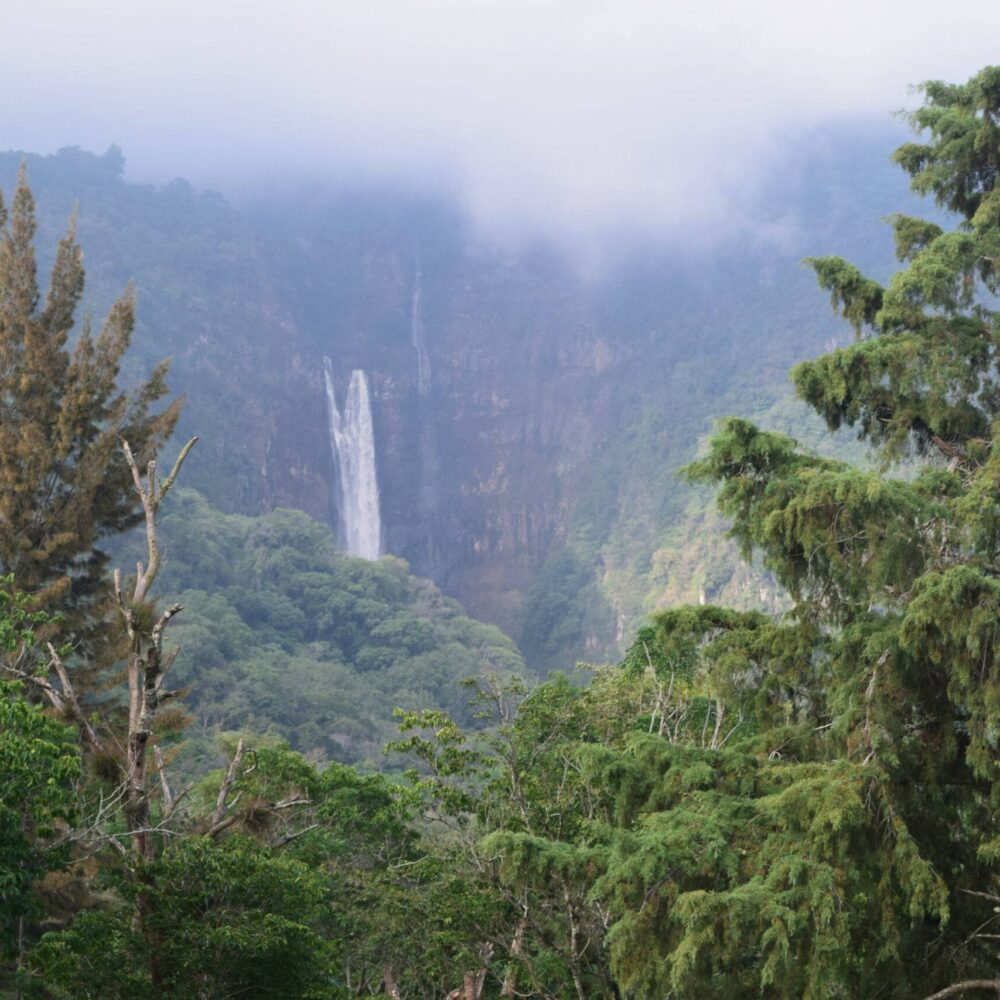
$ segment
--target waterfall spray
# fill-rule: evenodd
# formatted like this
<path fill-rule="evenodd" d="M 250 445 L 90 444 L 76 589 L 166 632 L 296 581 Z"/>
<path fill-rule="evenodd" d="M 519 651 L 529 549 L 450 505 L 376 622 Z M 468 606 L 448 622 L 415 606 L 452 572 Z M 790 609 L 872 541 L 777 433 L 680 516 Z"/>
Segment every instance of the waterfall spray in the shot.
<path fill-rule="evenodd" d="M 381 528 L 372 413 L 367 380 L 364 371 L 354 370 L 351 375 L 343 414 L 337 408 L 331 360 L 324 357 L 324 371 L 329 420 L 330 444 L 336 468 L 339 490 L 339 532 L 341 544 L 349 554 L 372 560 L 377 559 L 381 552 Z"/>

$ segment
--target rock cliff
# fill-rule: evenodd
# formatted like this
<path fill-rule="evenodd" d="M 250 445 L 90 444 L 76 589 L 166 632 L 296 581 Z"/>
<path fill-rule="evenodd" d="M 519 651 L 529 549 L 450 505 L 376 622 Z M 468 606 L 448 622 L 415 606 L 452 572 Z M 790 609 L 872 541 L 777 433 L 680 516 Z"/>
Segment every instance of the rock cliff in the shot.
<path fill-rule="evenodd" d="M 698 572 L 682 552 L 684 526 L 702 523 L 674 472 L 694 451 L 714 419 L 729 412 L 764 413 L 782 396 L 787 365 L 844 335 L 797 261 L 806 252 L 838 252 L 876 264 L 889 258 L 889 234 L 859 243 L 845 236 L 837 206 L 892 140 L 862 136 L 851 148 L 830 147 L 790 167 L 760 208 L 765 226 L 737 225 L 727 237 L 669 239 L 622 254 L 598 276 L 581 274 L 569 253 L 545 246 L 499 249 L 475 232 L 452 203 L 379 191 L 295 192 L 237 209 L 180 182 L 157 189 L 124 183 L 120 155 L 97 157 L 73 149 L 28 161 L 43 221 L 40 246 L 51 248 L 75 198 L 80 202 L 79 234 L 87 253 L 88 298 L 98 316 L 131 278 L 140 290 L 140 319 L 132 362 L 136 372 L 167 354 L 175 357 L 171 385 L 188 398 L 181 430 L 203 436 L 188 481 L 225 511 L 253 513 L 290 506 L 334 525 L 338 514 L 321 359 L 330 356 L 339 399 L 354 368 L 365 370 L 371 388 L 384 549 L 461 601 L 472 615 L 505 628 L 536 667 L 570 666 L 575 657 L 605 657 L 662 595 L 690 595 Z M 860 193 L 876 206 L 851 219 L 904 207 L 906 196 L 887 167 L 884 184 Z M 0 156 L 0 178 L 9 187 L 20 155 Z M 692 580 L 669 578 L 673 566 Z"/>

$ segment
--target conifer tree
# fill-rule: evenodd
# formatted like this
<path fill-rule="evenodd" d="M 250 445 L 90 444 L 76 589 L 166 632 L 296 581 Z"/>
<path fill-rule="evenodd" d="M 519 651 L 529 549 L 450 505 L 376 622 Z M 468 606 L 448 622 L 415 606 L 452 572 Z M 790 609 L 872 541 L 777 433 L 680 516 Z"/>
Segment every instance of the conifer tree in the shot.
<path fill-rule="evenodd" d="M 642 735 L 629 759 L 600 762 L 618 786 L 617 832 L 596 890 L 615 914 L 608 941 L 618 982 L 632 998 L 663 996 L 904 997 L 1000 994 L 1000 816 L 1000 311 L 1000 69 L 992 66 L 962 85 L 924 84 L 925 103 L 909 119 L 925 141 L 903 144 L 894 158 L 911 176 L 913 188 L 956 216 L 953 228 L 902 215 L 892 219 L 901 269 L 883 286 L 838 257 L 809 262 L 856 335 L 854 343 L 796 367 L 791 374 L 799 396 L 823 416 L 831 429 L 851 426 L 872 449 L 878 466 L 865 470 L 805 453 L 791 440 L 735 418 L 727 421 L 689 474 L 719 487 L 718 500 L 746 554 L 759 553 L 795 602 L 781 621 L 710 606 L 665 611 L 657 621 L 658 656 L 665 662 L 695 652 L 695 682 L 736 727 L 726 745 L 679 746 Z"/>
<path fill-rule="evenodd" d="M 892 219 L 902 269 L 884 287 L 839 257 L 812 260 L 819 282 L 858 334 L 853 344 L 797 366 L 791 374 L 799 396 L 835 429 L 852 426 L 873 451 L 874 467 L 860 468 L 805 452 L 792 440 L 736 418 L 727 419 L 689 475 L 719 487 L 718 501 L 746 555 L 759 555 L 790 595 L 793 609 L 781 618 L 708 605 L 669 609 L 639 635 L 620 671 L 635 686 L 631 697 L 586 707 L 583 696 L 571 698 L 573 726 L 550 724 L 533 742 L 532 778 L 537 782 L 551 753 L 560 793 L 543 788 L 537 802 L 558 817 L 558 836 L 529 829 L 491 808 L 486 818 L 500 826 L 478 844 L 523 895 L 524 913 L 554 912 L 548 888 L 573 874 L 577 899 L 601 915 L 586 933 L 589 977 L 606 961 L 616 995 L 636 1000 L 665 998 L 898 998 L 1000 995 L 1000 368 L 1000 68 L 987 68 L 961 87 L 929 82 L 911 122 L 927 139 L 900 147 L 895 160 L 953 217 L 953 228 L 903 215 Z M 514 732 L 557 694 L 551 683 L 533 693 L 519 710 Z M 637 717 L 618 737 L 600 727 L 631 705 Z M 495 765 L 505 787 L 516 787 L 515 759 L 503 755 Z M 526 955 L 538 946 L 539 926 L 531 924 L 518 949 Z M 600 995 L 594 977 L 575 994 Z M 562 798 L 575 788 L 584 793 L 579 804 Z M 525 995 L 549 995 L 525 980 Z"/>
<path fill-rule="evenodd" d="M 73 220 L 58 247 L 44 301 L 39 290 L 34 243 L 36 227 L 34 202 L 22 167 L 8 213 L 0 198 L 0 572 L 12 574 L 17 588 L 36 597 L 42 606 L 63 612 L 62 636 L 80 641 L 98 602 L 107 598 L 106 559 L 99 547 L 101 539 L 137 525 L 143 517 L 118 441 L 123 437 L 132 444 L 140 464 L 152 457 L 176 425 L 179 401 L 156 413 L 153 405 L 166 394 L 167 361 L 157 365 L 147 381 L 130 393 L 118 386 L 121 361 L 133 332 L 135 300 L 131 288 L 113 305 L 98 333 L 86 319 L 71 348 L 69 340 L 84 287 L 84 268 Z"/>

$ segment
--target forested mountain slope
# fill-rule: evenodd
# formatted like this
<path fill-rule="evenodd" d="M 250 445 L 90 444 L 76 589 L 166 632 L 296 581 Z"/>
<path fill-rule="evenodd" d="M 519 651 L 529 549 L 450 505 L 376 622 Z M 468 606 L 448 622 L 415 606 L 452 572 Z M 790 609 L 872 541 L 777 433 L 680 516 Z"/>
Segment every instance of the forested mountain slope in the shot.
<path fill-rule="evenodd" d="M 445 199 L 378 191 L 283 190 L 235 209 L 218 196 L 194 192 L 183 180 L 160 188 L 126 183 L 116 148 L 99 157 L 73 149 L 26 159 L 42 222 L 39 247 L 50 247 L 77 200 L 80 239 L 87 251 L 88 300 L 98 316 L 131 278 L 139 291 L 138 327 L 130 364 L 136 377 L 164 355 L 174 357 L 171 387 L 187 397 L 179 434 L 198 433 L 204 441 L 192 456 L 187 481 L 223 512 L 253 514 L 290 506 L 335 525 L 337 504 L 322 372 L 322 357 L 331 357 L 339 394 L 355 367 L 366 371 L 371 388 L 385 549 L 459 599 L 474 616 L 497 623 L 518 641 L 530 664 L 543 669 L 613 654 L 641 616 L 666 601 L 724 594 L 743 603 L 759 603 L 759 581 L 744 574 L 718 540 L 718 523 L 705 523 L 697 496 L 674 476 L 718 417 L 733 410 L 764 417 L 778 402 L 777 421 L 801 430 L 798 415 L 783 412 L 787 366 L 844 336 L 799 260 L 809 252 L 839 250 L 879 275 L 891 261 L 891 234 L 870 220 L 907 206 L 909 195 L 887 162 L 895 138 L 888 129 L 818 132 L 792 141 L 753 206 L 726 234 L 664 234 L 664 241 L 616 256 L 599 275 L 582 275 L 568 254 L 551 246 L 497 249 Z M 0 181 L 9 186 L 23 154 L 0 156 Z"/>
<path fill-rule="evenodd" d="M 941 212 L 892 218 L 899 267 L 886 279 L 875 242 L 862 269 L 837 254 L 807 261 L 851 334 L 790 369 L 801 409 L 767 379 L 776 354 L 804 349 L 821 324 L 758 342 L 752 299 L 699 297 L 694 255 L 682 269 L 708 319 L 687 329 L 679 306 L 672 340 L 619 329 L 593 370 L 560 365 L 561 388 L 606 386 L 600 414 L 567 395 L 578 465 L 537 466 L 536 482 L 584 483 L 566 502 L 522 611 L 522 642 L 547 662 L 600 635 L 585 609 L 670 601 L 638 630 L 621 661 L 525 685 L 514 645 L 390 557 L 362 561 L 339 553 L 328 527 L 299 509 L 226 514 L 177 478 L 196 441 L 152 453 L 157 431 L 112 398 L 132 300 L 97 345 L 83 336 L 72 359 L 63 349 L 83 273 L 73 240 L 61 245 L 50 299 L 36 294 L 31 197 L 23 181 L 0 231 L 4 508 L 6 574 L 0 580 L 0 969 L 0 995 L 61 1000 L 207 997 L 613 1000 L 854 1000 L 1000 996 L 1000 650 L 1000 187 L 1000 67 L 988 67 L 963 86 L 930 81 L 895 160 Z M 416 424 L 417 513 L 450 499 L 449 516 L 472 532 L 476 506 L 531 498 L 510 486 L 467 495 L 436 473 L 463 460 L 455 442 L 481 435 L 467 462 L 487 457 L 514 410 L 513 367 L 481 370 L 495 414 L 440 438 Z M 445 382 L 421 313 L 431 286 L 421 263 L 410 291 L 410 383 L 393 381 L 387 353 L 373 375 L 381 419 L 460 405 L 464 380 Z M 222 736 L 223 766 L 205 775 L 176 756 L 186 710 L 200 717 L 186 748 L 197 751 L 206 729 L 241 727 Z M 612 315 L 657 315 L 679 288 L 645 286 L 637 263 Z M 393 703 L 404 704 L 389 775 L 324 758 L 369 756 Z M 737 291 L 780 284 L 754 270 L 764 245 L 740 256 L 717 243 L 717 264 Z M 103 576 L 104 605 L 75 597 L 105 564 L 93 541 L 119 540 L 115 563 L 135 566 L 135 576 Z M 264 262 L 268 292 L 305 331 L 291 285 L 309 273 Z M 695 449 L 704 414 L 732 403 L 744 413 L 724 418 L 683 472 L 702 494 L 678 486 L 671 463 Z M 590 290 L 572 308 L 595 311 L 612 287 L 548 270 L 546 279 Z M 136 552 L 115 502 L 135 491 L 146 531 Z M 725 518 L 748 566 L 740 576 L 714 541 Z M 363 254 L 343 308 L 381 268 Z M 462 674 L 479 673 L 472 716 L 460 699 Z M 777 317 L 795 318 L 796 288 L 789 277 Z M 310 357 L 309 332 L 287 342 L 289 357 Z M 386 497 L 390 547 L 404 539 Z M 476 275 L 445 290 L 472 296 Z M 500 337 L 478 357 L 505 358 Z M 720 316 L 745 340 L 725 339 Z M 144 398 L 163 398 L 158 377 Z"/>
<path fill-rule="evenodd" d="M 181 649 L 175 670 L 178 683 L 192 685 L 189 704 L 198 726 L 187 734 L 198 744 L 202 735 L 224 729 L 274 733 L 317 760 L 382 761 L 382 748 L 395 732 L 394 708 L 415 711 L 432 704 L 471 724 L 464 678 L 524 676 L 524 664 L 513 643 L 494 626 L 469 619 L 454 600 L 443 596 L 431 582 L 412 577 L 399 559 L 387 558 L 372 562 L 338 553 L 330 530 L 298 511 L 278 510 L 263 516 L 222 515 L 191 489 L 174 493 L 161 527 L 166 556 L 160 582 L 164 596 L 185 606 L 171 633 Z"/>

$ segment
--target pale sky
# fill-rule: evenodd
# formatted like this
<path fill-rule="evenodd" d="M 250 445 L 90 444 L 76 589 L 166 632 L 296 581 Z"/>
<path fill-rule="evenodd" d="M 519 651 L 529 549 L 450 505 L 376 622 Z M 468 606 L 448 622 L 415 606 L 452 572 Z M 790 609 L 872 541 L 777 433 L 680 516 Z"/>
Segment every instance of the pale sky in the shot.
<path fill-rule="evenodd" d="M 457 193 L 479 222 L 496 230 L 579 238 L 717 222 L 739 211 L 754 183 L 788 138 L 805 128 L 854 119 L 889 121 L 890 111 L 917 103 L 907 85 L 932 77 L 960 81 L 1000 56 L 1000 4 L 962 0 L 840 0 L 836 3 L 634 0 L 203 0 L 0 0 L 5 45 L 0 67 L 0 147 L 48 152 L 73 143 L 100 152 L 114 141 L 123 147 L 133 179 L 167 181 L 178 175 L 233 196 L 276 179 L 325 178 L 430 184 Z"/>

